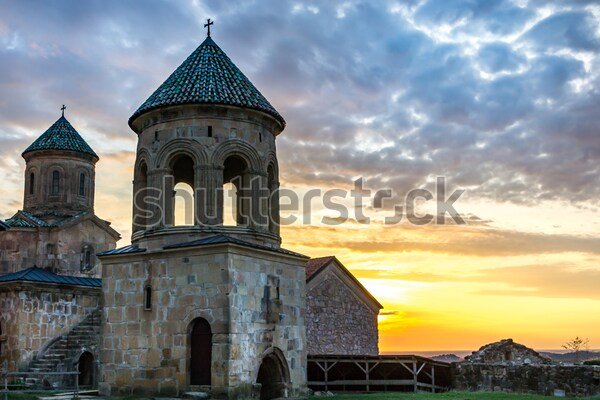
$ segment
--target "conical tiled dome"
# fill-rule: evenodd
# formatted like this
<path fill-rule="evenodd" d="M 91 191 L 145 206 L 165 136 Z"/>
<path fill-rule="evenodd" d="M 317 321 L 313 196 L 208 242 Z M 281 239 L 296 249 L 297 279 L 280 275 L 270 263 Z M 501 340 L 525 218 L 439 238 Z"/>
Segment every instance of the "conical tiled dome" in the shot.
<path fill-rule="evenodd" d="M 29 152 L 45 150 L 65 150 L 83 153 L 96 157 L 98 157 L 96 153 L 93 150 L 73 127 L 65 117 L 61 116 L 58 120 L 27 148 L 22 154 L 24 155 Z"/>
<path fill-rule="evenodd" d="M 129 120 L 130 127 L 137 117 L 151 110 L 167 106 L 187 104 L 219 104 L 243 107 L 262 111 L 271 115 L 285 125 L 284 119 L 211 38 L 209 36 L 137 110 Z"/>

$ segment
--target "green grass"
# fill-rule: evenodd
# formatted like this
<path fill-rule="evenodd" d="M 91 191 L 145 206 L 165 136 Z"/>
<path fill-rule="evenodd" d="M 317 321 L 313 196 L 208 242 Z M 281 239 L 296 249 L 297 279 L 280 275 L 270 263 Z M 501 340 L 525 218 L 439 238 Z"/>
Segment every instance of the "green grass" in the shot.
<path fill-rule="evenodd" d="M 36 400 L 40 397 L 51 396 L 57 392 L 51 391 L 45 391 L 47 392 L 25 393 L 9 393 L 8 398 L 8 400 Z M 4 394 L 0 394 L 0 400 L 4 400 Z"/>
<path fill-rule="evenodd" d="M 395 392 L 360 394 L 348 394 L 340 393 L 331 398 L 331 400 L 426 400 L 430 399 L 435 400 L 547 400 L 551 397 L 537 395 L 512 393 L 493 392 L 463 392 L 451 391 L 451 392 L 431 394 L 423 393 L 416 394 L 412 393 L 399 393 Z M 329 398 L 322 396 L 311 396 L 308 400 L 324 400 Z M 588 399 L 600 400 L 600 396 L 596 396 Z"/>

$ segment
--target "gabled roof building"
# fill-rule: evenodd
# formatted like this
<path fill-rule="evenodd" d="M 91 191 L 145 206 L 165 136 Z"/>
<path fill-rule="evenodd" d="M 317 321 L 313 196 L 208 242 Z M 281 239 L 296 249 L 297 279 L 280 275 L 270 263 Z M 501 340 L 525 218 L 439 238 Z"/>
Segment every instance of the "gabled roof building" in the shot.
<path fill-rule="evenodd" d="M 378 355 L 378 325 L 377 320 L 379 312 L 383 307 L 334 255 L 308 260 L 306 270 L 307 283 L 306 292 L 306 315 L 307 345 L 308 355 Z"/>

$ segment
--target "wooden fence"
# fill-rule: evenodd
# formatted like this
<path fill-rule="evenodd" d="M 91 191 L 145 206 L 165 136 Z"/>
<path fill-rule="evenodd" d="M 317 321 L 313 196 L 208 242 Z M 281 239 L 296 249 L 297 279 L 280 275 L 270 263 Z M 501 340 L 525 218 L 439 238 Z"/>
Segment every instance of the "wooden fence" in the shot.
<path fill-rule="evenodd" d="M 318 356 L 308 355 L 308 387 L 315 391 L 402 391 L 417 392 L 421 391 L 432 392 L 447 391 L 450 387 L 450 364 L 412 355 L 349 356 L 337 355 Z"/>

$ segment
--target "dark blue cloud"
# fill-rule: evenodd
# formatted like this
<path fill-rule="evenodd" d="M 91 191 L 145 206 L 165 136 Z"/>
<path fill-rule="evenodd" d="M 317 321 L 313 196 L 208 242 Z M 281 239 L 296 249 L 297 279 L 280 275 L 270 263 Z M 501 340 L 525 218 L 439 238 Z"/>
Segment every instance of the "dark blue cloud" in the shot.
<path fill-rule="evenodd" d="M 583 11 L 568 11 L 554 14 L 539 22 L 528 31 L 524 36 L 525 39 L 533 43 L 537 48 L 542 50 L 566 48 L 576 50 L 592 51 L 597 52 L 600 45 L 600 38 L 598 32 L 599 26 L 598 21 L 591 12 Z"/>
<path fill-rule="evenodd" d="M 428 0 L 420 5 L 415 13 L 415 17 L 418 22 L 434 25 L 439 24 L 458 25 L 456 32 L 487 32 L 499 35 L 507 35 L 519 30 L 534 15 L 532 11 L 518 6 L 509 1 L 499 0 L 448 0 L 444 1 Z"/>
<path fill-rule="evenodd" d="M 526 8 L 511 1 L 481 1 L 467 0 L 404 2 L 396 5 L 385 1 L 351 1 L 344 3 L 321 1 L 186 2 L 140 1 L 102 1 L 13 2 L 2 5 L 0 25 L 0 136 L 5 142 L 11 132 L 11 146 L 0 149 L 2 157 L 18 158 L 18 147 L 31 141 L 58 117 L 60 104 L 67 103 L 69 118 L 100 153 L 135 149 L 135 137 L 126 124 L 127 118 L 203 39 L 202 18 L 215 18 L 213 38 L 287 119 L 289 125 L 278 140 L 283 180 L 290 183 L 347 185 L 354 176 L 365 176 L 372 186 L 391 185 L 400 193 L 425 184 L 431 175 L 445 175 L 470 188 L 470 196 L 520 202 L 554 199 L 597 202 L 600 191 L 600 116 L 598 26 L 585 6 L 573 3 L 570 11 L 558 11 L 557 3 L 545 2 L 546 9 L 557 9 L 522 35 L 523 30 L 539 18 L 539 1 Z M 571 51 L 586 51 L 585 60 Z"/>
<path fill-rule="evenodd" d="M 517 69 L 526 62 L 526 58 L 514 51 L 512 49 L 508 44 L 500 42 L 493 42 L 495 43 L 484 44 L 479 50 L 478 56 L 480 64 L 485 71 L 492 73 L 496 73 L 506 71 L 513 71 Z"/>

